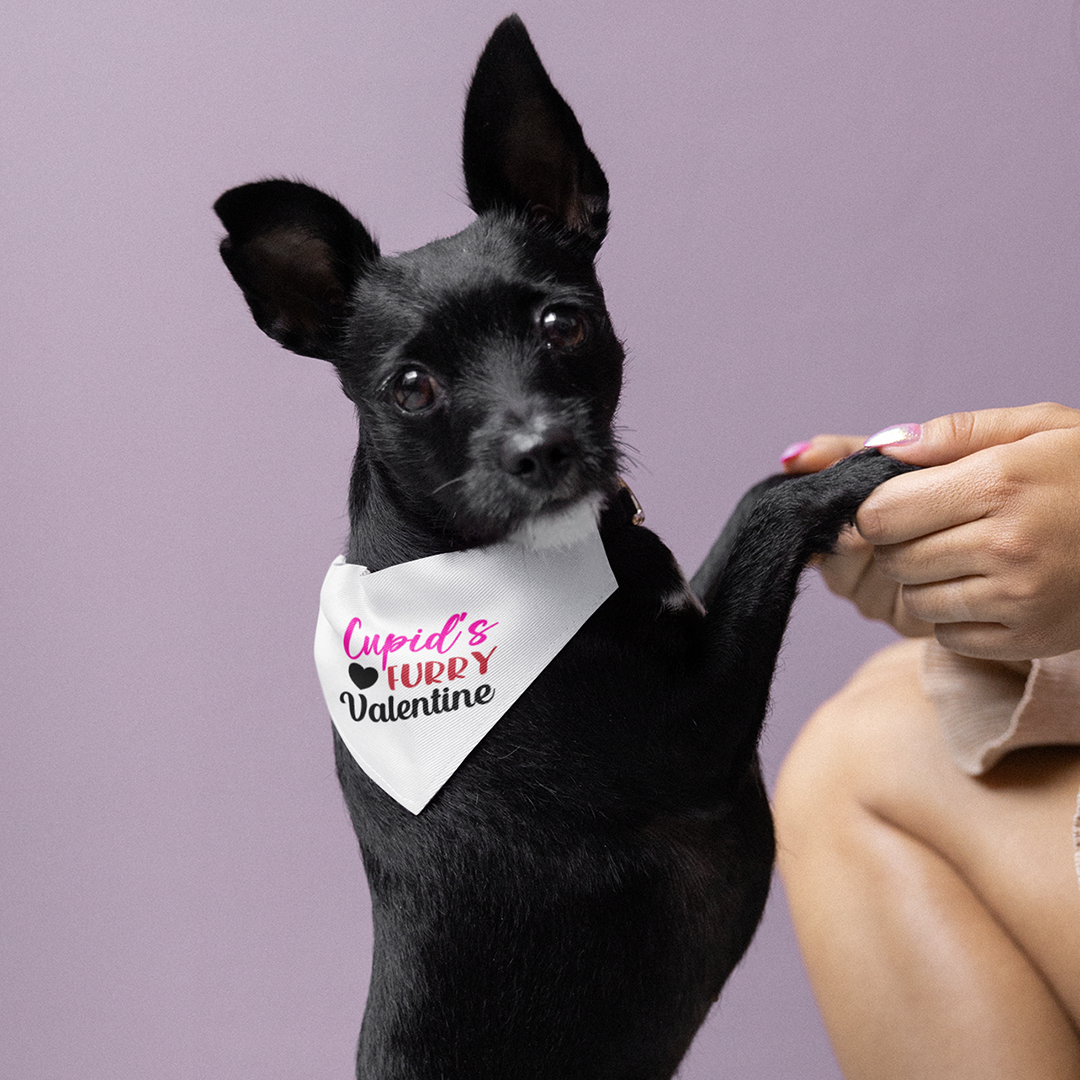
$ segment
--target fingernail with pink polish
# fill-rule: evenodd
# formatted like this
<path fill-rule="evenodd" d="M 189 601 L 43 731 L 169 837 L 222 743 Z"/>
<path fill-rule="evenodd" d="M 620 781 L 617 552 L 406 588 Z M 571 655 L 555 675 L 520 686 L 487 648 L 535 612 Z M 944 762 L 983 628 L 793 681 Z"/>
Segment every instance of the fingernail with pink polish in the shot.
<path fill-rule="evenodd" d="M 795 442 L 785 449 L 780 456 L 780 462 L 783 464 L 788 462 L 799 456 L 811 447 L 812 443 L 808 441 Z"/>
<path fill-rule="evenodd" d="M 865 441 L 864 446 L 868 448 L 879 448 L 908 445 L 917 442 L 921 437 L 921 425 L 917 423 L 906 423 L 891 426 L 876 433 Z"/>

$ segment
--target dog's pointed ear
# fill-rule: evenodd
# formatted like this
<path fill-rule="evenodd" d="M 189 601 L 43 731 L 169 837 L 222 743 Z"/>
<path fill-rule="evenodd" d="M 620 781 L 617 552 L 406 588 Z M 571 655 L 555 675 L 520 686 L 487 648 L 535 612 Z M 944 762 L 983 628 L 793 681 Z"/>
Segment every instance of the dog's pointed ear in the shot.
<path fill-rule="evenodd" d="M 223 260 L 243 292 L 256 323 L 265 333 L 293 352 L 323 359 L 334 359 L 342 335 L 348 301 L 359 276 L 378 256 L 378 247 L 367 231 L 337 200 L 310 186 L 285 180 L 269 180 L 230 189 L 213 206 L 228 234 L 219 247 Z"/>
<path fill-rule="evenodd" d="M 525 212 L 537 218 L 556 221 L 571 230 L 589 235 L 599 246 L 606 232 L 608 217 L 608 185 L 600 165 L 586 144 L 574 112 L 554 87 L 521 20 L 513 14 L 497 27 L 479 60 L 467 99 L 464 122 L 463 159 L 467 193 L 476 213 L 500 208 Z"/>

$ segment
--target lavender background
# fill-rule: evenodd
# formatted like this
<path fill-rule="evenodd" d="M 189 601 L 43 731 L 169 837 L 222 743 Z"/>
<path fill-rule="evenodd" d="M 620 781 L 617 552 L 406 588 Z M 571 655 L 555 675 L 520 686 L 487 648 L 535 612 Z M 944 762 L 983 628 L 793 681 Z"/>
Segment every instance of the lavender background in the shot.
<path fill-rule="evenodd" d="M 0 245 L 3 744 L 0 753 L 0 1077 L 7 1080 L 347 1078 L 369 965 L 368 907 L 355 845 L 333 778 L 330 732 L 310 655 L 319 583 L 346 532 L 344 505 L 354 420 L 328 366 L 283 352 L 256 330 L 217 256 L 212 201 L 227 186 L 268 175 L 299 175 L 342 196 L 393 251 L 411 247 L 468 222 L 457 161 L 462 95 L 477 54 L 509 2 L 398 2 L 61 1 L 10 5 L 0 26 Z M 642 464 L 630 476 L 651 523 L 692 568 L 741 490 L 770 470 L 785 444 L 823 430 L 864 432 L 953 410 L 1054 399 L 1077 404 L 1076 350 L 1080 334 L 1080 78 L 1072 0 L 700 0 L 675 4 L 524 0 L 517 6 L 611 180 L 614 225 L 600 262 L 612 312 L 633 354 L 621 420 Z M 777 887 L 763 929 L 689 1056 L 681 1076 L 833 1080 L 839 1074 L 819 1024 Z M 802 719 L 888 636 L 811 584 L 795 613 L 765 747 L 770 778 Z"/>

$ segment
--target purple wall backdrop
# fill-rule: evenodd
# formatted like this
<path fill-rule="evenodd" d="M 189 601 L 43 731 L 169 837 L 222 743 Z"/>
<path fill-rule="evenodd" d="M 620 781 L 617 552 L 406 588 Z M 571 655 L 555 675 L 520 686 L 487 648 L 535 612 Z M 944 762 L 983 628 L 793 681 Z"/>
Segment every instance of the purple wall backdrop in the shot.
<path fill-rule="evenodd" d="M 476 56 L 508 1 L 444 2 L 57 2 L 11 5 L 0 28 L 3 388 L 1 392 L 4 729 L 0 768 L 0 1043 L 3 1080 L 347 1078 L 369 963 L 368 911 L 359 862 L 333 776 L 330 735 L 310 655 L 318 586 L 346 531 L 344 501 L 354 422 L 328 368 L 279 350 L 257 332 L 217 257 L 212 201 L 227 186 L 266 175 L 300 175 L 339 194 L 397 251 L 467 223 L 457 162 L 462 93 Z M 610 177 L 615 217 L 600 266 L 616 320 L 633 353 L 622 419 L 640 462 L 631 479 L 653 525 L 688 565 L 699 559 L 738 493 L 771 469 L 785 444 L 823 430 L 864 431 L 953 410 L 1056 398 L 1076 405 L 1080 303 L 1080 80 L 1072 0 L 909 0 L 693 0 L 677 5 L 523 0 L 518 8 Z M 778 887 L 762 931 L 683 1067 L 685 1080 L 839 1076 L 806 985 Z M 765 748 L 770 778 L 801 721 L 886 634 L 811 585 L 795 614 Z"/>

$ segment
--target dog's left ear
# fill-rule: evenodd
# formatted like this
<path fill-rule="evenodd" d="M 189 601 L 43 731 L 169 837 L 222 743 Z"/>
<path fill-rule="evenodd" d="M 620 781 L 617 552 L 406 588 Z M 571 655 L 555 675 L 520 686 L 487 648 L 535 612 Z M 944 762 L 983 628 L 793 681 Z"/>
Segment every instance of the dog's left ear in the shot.
<path fill-rule="evenodd" d="M 347 306 L 357 280 L 379 256 L 378 246 L 362 224 L 336 199 L 306 184 L 276 178 L 230 189 L 213 206 L 228 233 L 220 247 L 221 257 L 243 292 L 256 323 L 266 334 L 295 353 L 334 361 L 346 327 Z"/>
<path fill-rule="evenodd" d="M 498 25 L 479 60 L 465 106 L 463 157 L 467 194 L 476 213 L 500 208 L 518 211 L 542 220 L 552 220 L 575 232 L 589 236 L 599 246 L 607 230 L 609 187 L 600 165 L 584 141 L 582 130 L 572 110 L 554 87 L 521 20 L 514 14 Z"/>

